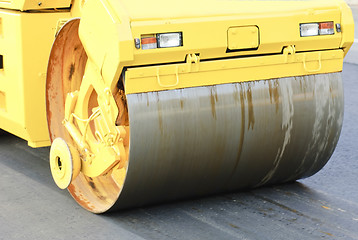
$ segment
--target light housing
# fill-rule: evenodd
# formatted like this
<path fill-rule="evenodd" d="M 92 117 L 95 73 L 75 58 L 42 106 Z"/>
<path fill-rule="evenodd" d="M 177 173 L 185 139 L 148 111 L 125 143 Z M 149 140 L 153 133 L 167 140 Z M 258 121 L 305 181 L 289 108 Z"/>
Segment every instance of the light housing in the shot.
<path fill-rule="evenodd" d="M 322 35 L 333 35 L 334 33 L 334 23 L 332 22 L 323 22 L 319 23 L 319 34 Z"/>
<path fill-rule="evenodd" d="M 335 33 L 334 30 L 334 25 L 333 21 L 331 21 L 329 22 L 310 23 L 306 23 L 300 24 L 300 36 L 303 37 L 315 36 L 324 35 L 332 35 Z"/>
<path fill-rule="evenodd" d="M 317 23 L 307 23 L 303 24 L 300 24 L 300 31 L 301 37 L 315 36 L 319 35 L 319 24 Z"/>
<path fill-rule="evenodd" d="M 178 32 L 174 33 L 165 33 L 157 34 L 157 38 L 158 48 L 162 48 L 177 47 L 182 46 L 182 34 L 181 32 Z"/>
<path fill-rule="evenodd" d="M 149 49 L 153 49 L 157 48 L 157 42 L 156 37 L 142 37 L 141 40 L 142 49 L 145 50 Z"/>
<path fill-rule="evenodd" d="M 161 33 L 153 34 L 147 35 L 149 34 L 143 35 L 141 36 L 140 45 L 139 45 L 135 41 L 135 45 L 137 49 L 139 49 L 141 44 L 141 46 L 142 50 L 161 48 L 165 48 L 178 47 L 183 46 L 183 43 L 182 32 L 173 32 L 171 33 Z"/>

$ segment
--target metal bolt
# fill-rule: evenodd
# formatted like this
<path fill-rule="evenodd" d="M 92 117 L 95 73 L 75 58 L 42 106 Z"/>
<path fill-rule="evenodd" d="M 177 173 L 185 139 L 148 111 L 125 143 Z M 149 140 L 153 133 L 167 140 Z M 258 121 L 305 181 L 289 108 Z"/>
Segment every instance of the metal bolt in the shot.
<path fill-rule="evenodd" d="M 38 6 L 41 6 L 42 4 L 42 2 L 38 2 Z"/>
<path fill-rule="evenodd" d="M 341 25 L 342 24 L 338 23 L 336 25 L 336 30 L 337 32 L 341 32 L 342 30 L 341 29 Z"/>
<path fill-rule="evenodd" d="M 140 49 L 140 39 L 139 38 L 135 38 L 134 41 L 135 41 L 135 45 L 136 49 Z"/>

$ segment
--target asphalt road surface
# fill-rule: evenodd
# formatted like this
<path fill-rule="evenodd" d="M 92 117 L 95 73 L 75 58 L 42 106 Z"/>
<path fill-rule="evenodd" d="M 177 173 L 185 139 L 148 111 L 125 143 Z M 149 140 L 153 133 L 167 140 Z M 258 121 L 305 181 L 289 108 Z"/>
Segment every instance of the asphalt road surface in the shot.
<path fill-rule="evenodd" d="M 0 239 L 142 239 L 291 239 L 358 239 L 358 110 L 358 64 L 345 63 L 343 74 L 345 97 L 345 113 L 343 129 L 337 148 L 328 164 L 317 174 L 309 178 L 293 183 L 228 194 L 217 195 L 208 197 L 100 215 L 92 214 L 79 207 L 66 191 L 59 190 L 52 180 L 48 163 L 49 148 L 33 149 L 27 146 L 26 142 L 12 135 L 5 133 L 0 134 Z M 358 13 L 358 5 L 353 11 Z M 352 57 L 358 60 L 358 54 Z"/>

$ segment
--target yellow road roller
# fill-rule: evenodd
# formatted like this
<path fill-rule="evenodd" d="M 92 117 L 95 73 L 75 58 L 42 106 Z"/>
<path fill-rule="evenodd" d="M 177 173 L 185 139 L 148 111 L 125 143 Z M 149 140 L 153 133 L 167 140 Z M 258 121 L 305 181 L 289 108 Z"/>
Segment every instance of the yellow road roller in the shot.
<path fill-rule="evenodd" d="M 53 178 L 60 189 L 68 189 L 75 200 L 84 208 L 95 213 L 211 194 L 291 181 L 313 175 L 326 164 L 334 150 L 339 137 L 343 120 L 343 94 L 341 74 L 344 57 L 354 40 L 352 12 L 343 0 L 252 1 L 236 0 L 150 0 L 1 0 L 0 5 L 0 128 L 26 140 L 31 147 L 50 146 L 50 166 Z"/>

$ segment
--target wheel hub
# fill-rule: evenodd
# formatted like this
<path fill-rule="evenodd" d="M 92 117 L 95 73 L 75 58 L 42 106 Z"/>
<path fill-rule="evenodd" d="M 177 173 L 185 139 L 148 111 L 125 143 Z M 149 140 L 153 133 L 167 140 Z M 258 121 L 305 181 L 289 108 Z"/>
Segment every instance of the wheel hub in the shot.
<path fill-rule="evenodd" d="M 59 188 L 63 189 L 67 188 L 72 181 L 76 178 L 81 168 L 81 163 L 79 155 L 77 151 L 72 147 L 68 146 L 66 142 L 61 138 L 56 138 L 53 142 L 51 147 L 50 154 L 50 166 L 52 175 L 54 180 L 56 184 Z"/>

